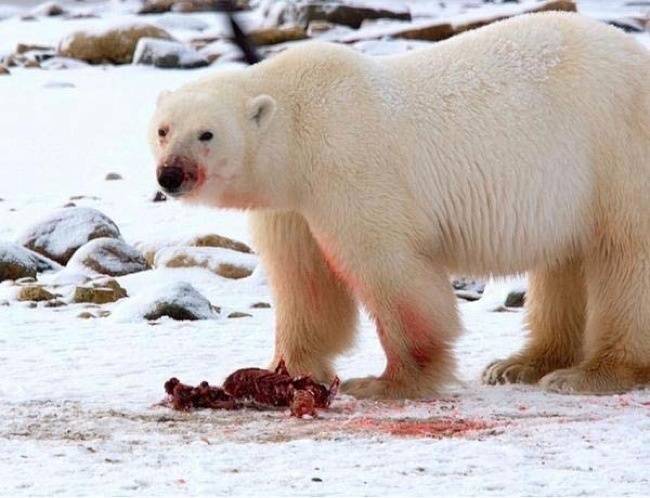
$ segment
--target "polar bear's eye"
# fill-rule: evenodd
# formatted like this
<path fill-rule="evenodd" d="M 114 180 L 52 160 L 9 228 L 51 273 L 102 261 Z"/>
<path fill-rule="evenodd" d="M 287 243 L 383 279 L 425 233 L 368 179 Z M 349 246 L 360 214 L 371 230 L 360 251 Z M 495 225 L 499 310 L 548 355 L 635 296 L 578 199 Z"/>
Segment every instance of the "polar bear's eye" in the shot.
<path fill-rule="evenodd" d="M 167 135 L 168 131 L 169 130 L 165 127 L 158 129 L 158 136 L 160 137 L 164 137 Z"/>
<path fill-rule="evenodd" d="M 210 141 L 213 137 L 213 133 L 209 131 L 206 131 L 202 133 L 199 138 L 200 141 Z"/>

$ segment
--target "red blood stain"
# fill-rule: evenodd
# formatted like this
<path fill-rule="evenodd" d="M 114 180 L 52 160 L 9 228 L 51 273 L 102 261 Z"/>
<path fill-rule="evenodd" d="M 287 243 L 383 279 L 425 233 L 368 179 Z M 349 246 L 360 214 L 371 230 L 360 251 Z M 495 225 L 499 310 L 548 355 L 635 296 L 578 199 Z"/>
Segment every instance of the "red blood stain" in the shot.
<path fill-rule="evenodd" d="M 206 178 L 206 174 L 205 169 L 203 166 L 199 165 L 197 169 L 196 176 L 196 184 L 195 188 L 199 187 L 205 182 Z"/>
<path fill-rule="evenodd" d="M 392 420 L 368 418 L 364 418 L 351 422 L 353 429 L 385 432 L 394 436 L 403 437 L 436 438 L 457 437 L 490 429 L 498 425 L 494 422 L 481 420 L 451 419 L 419 420 Z"/>
<path fill-rule="evenodd" d="M 399 318 L 410 344 L 410 353 L 418 366 L 422 369 L 426 368 L 431 362 L 434 357 L 440 353 L 442 345 L 437 338 L 432 326 L 427 320 L 413 305 L 401 302 L 397 307 Z"/>
<path fill-rule="evenodd" d="M 336 255 L 337 252 L 333 243 L 325 242 L 322 237 L 318 239 L 318 243 L 325 262 L 328 268 L 338 279 L 346 284 L 354 292 L 358 294 L 362 289 L 359 280 L 349 271 L 345 267 L 339 260 Z"/>

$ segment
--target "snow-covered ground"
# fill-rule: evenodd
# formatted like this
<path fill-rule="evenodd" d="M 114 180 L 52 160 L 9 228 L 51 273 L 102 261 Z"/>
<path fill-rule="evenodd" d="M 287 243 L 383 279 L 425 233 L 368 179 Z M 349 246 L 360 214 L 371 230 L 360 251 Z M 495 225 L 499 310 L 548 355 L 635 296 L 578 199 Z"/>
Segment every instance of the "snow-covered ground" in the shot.
<path fill-rule="evenodd" d="M 523 312 L 494 312 L 496 291 L 475 302 L 459 302 L 466 331 L 457 348 L 462 385 L 452 387 L 443 398 L 419 402 L 391 403 L 359 402 L 341 395 L 317 420 L 296 420 L 281 412 L 237 411 L 180 413 L 152 406 L 163 397 L 162 383 L 174 374 L 187 383 L 218 382 L 236 368 L 267 364 L 273 349 L 273 309 L 250 309 L 253 302 L 272 302 L 261 270 L 242 280 L 227 280 L 201 269 L 159 269 L 118 278 L 132 296 L 162 284 L 186 280 L 223 311 L 220 318 L 195 322 L 158 321 L 154 324 L 105 318 L 77 319 L 85 305 L 33 309 L 15 301 L 0 310 L 0 494 L 30 495 L 172 495 L 472 495 L 641 495 L 650 493 L 650 391 L 607 397 L 553 395 L 528 386 L 482 386 L 479 374 L 489 362 L 517 350 L 523 342 Z M 158 92 L 190 81 L 216 68 L 187 71 L 162 70 L 136 66 L 98 66 L 67 70 L 13 69 L 11 76 L 0 76 L 0 240 L 15 240 L 29 224 L 80 195 L 75 204 L 97 208 L 115 220 L 127 243 L 188 237 L 201 233 L 216 233 L 249 242 L 244 214 L 186 207 L 174 202 L 151 203 L 155 182 L 145 134 Z M 0 21 L 0 53 L 11 51 L 17 42 L 54 44 L 72 29 L 133 18 L 122 12 L 127 4 L 117 2 L 98 3 L 103 16 L 98 19 L 21 21 L 16 17 Z M 363 319 L 356 348 L 337 362 L 342 378 L 381 372 L 384 359 L 371 323 Z M 622 2 L 580 2 L 586 13 L 599 17 L 647 14 L 650 6 L 622 6 Z M 420 13 L 439 7 L 438 2 L 405 1 Z M 230 311 L 250 312 L 251 318 L 225 319 Z M 107 172 L 121 173 L 122 181 L 104 181 Z M 447 1 L 451 14 L 460 12 L 459 2 Z M 0 13 L 9 11 L 8 2 L 1 2 Z M 0 299 L 10 289 L 0 283 Z M 189 35 L 171 28 L 180 40 Z M 209 20 L 211 15 L 197 14 L 195 18 Z M 647 44 L 647 34 L 636 35 Z"/>

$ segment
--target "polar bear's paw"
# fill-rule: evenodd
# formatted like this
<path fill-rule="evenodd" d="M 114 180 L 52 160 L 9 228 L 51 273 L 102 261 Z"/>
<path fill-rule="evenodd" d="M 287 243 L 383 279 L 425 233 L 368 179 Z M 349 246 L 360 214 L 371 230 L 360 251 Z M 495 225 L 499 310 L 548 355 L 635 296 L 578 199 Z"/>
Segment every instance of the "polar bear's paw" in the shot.
<path fill-rule="evenodd" d="M 634 370 L 619 366 L 615 368 L 591 368 L 584 366 L 557 370 L 543 377 L 540 381 L 540 385 L 547 391 L 565 394 L 613 394 L 627 391 L 636 385 Z"/>
<path fill-rule="evenodd" d="M 355 397 L 359 399 L 401 399 L 418 397 L 414 390 L 405 384 L 397 382 L 393 380 L 380 377 L 369 376 L 364 378 L 355 378 L 347 380 L 341 384 L 341 392 Z"/>
<path fill-rule="evenodd" d="M 487 384 L 494 385 L 498 384 L 515 383 L 533 384 L 539 381 L 543 376 L 549 372 L 548 368 L 528 357 L 524 355 L 514 355 L 506 359 L 494 361 L 484 371 L 482 377 L 482 381 Z"/>

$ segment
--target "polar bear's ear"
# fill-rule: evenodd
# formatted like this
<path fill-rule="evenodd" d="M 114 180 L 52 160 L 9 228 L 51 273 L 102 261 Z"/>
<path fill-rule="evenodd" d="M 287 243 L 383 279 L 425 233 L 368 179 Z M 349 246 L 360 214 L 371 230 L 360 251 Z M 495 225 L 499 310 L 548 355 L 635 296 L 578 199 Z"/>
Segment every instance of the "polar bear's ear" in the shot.
<path fill-rule="evenodd" d="M 157 99 L 157 104 L 158 106 L 163 102 L 165 98 L 169 96 L 172 92 L 168 90 L 163 90 L 159 95 Z"/>
<path fill-rule="evenodd" d="M 262 94 L 264 95 L 259 95 L 250 99 L 247 104 L 247 117 L 256 123 L 260 128 L 264 128 L 271 121 L 276 109 L 276 102 L 271 96 Z"/>

